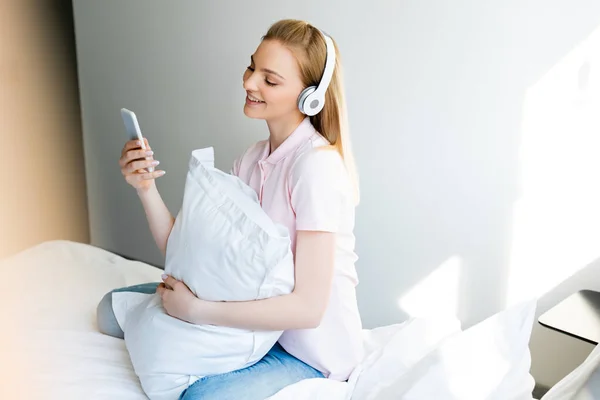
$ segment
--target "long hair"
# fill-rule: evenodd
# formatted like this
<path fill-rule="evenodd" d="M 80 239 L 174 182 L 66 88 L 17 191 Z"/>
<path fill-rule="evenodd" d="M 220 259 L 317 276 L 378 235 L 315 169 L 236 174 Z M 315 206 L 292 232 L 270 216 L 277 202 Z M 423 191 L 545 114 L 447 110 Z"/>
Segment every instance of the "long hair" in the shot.
<path fill-rule="evenodd" d="M 342 158 L 353 184 L 355 205 L 359 203 L 359 191 L 358 176 L 351 145 L 348 129 L 347 113 L 343 83 L 343 74 L 339 52 L 337 44 L 333 39 L 336 55 L 336 60 L 333 76 L 325 94 L 325 105 L 319 114 L 310 117 L 310 121 L 317 131 L 325 137 L 334 148 L 338 151 Z M 304 21 L 292 19 L 286 19 L 275 22 L 261 40 L 276 40 L 291 50 L 298 62 L 301 73 L 301 78 L 305 87 L 312 86 L 317 86 L 321 79 L 326 61 L 327 50 L 326 43 L 320 31 L 315 27 Z"/>

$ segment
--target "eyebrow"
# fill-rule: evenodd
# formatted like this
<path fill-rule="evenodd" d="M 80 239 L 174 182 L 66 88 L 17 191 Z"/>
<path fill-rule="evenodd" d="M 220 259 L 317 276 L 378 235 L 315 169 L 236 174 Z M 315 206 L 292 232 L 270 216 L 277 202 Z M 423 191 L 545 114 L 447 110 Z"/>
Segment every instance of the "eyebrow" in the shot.
<path fill-rule="evenodd" d="M 276 75 L 277 76 L 284 80 L 285 80 L 285 78 L 276 72 L 270 69 L 262 68 L 261 71 Z M 254 65 L 254 60 L 252 54 L 251 57 L 251 61 Z"/>

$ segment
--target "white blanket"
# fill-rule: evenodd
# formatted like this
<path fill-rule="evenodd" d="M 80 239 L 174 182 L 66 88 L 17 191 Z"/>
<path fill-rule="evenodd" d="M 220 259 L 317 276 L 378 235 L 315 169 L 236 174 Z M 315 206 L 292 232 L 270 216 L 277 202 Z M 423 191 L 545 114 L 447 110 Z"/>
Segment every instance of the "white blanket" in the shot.
<path fill-rule="evenodd" d="M 2 341 L 4 347 L 0 372 L 11 372 L 3 377 L 11 385 L 1 385 L 0 398 L 39 399 L 146 399 L 134 372 L 123 340 L 104 335 L 98 332 L 95 320 L 95 307 L 105 293 L 115 288 L 146 282 L 159 281 L 162 271 L 141 262 L 127 260 L 94 246 L 66 241 L 48 241 L 0 262 L 0 272 L 8 283 L 3 293 L 12 301 L 1 303 L 0 315 L 8 319 L 4 335 L 12 335 Z M 321 379 L 312 379 L 289 386 L 268 400 L 317 399 L 338 400 L 399 399 L 430 400 L 425 397 L 416 397 L 410 394 L 411 383 L 436 387 L 439 393 L 452 387 L 452 382 L 443 382 L 436 376 L 434 381 L 415 366 L 430 365 L 437 359 L 445 360 L 444 368 L 452 367 L 452 376 L 478 381 L 501 380 L 503 385 L 512 389 L 511 393 L 494 393 L 493 399 L 513 400 L 532 399 L 522 394 L 533 388 L 517 384 L 529 375 L 522 373 L 513 379 L 511 374 L 495 375 L 488 365 L 482 365 L 479 373 L 465 358 L 463 365 L 453 364 L 457 347 L 452 345 L 462 336 L 457 319 L 411 319 L 403 323 L 364 331 L 367 358 L 352 375 L 348 383 Z M 512 333 L 518 332 L 530 323 L 531 309 L 526 307 L 506 316 L 514 316 Z M 511 339 L 515 346 L 505 343 L 499 354 L 521 346 L 529 338 L 525 334 Z M 487 346 L 489 352 L 494 351 L 494 341 L 480 335 L 479 344 Z M 394 389 L 402 386 L 405 395 L 396 395 Z M 447 399 L 485 400 L 468 396 Z M 509 368 L 513 374 L 522 369 Z"/>

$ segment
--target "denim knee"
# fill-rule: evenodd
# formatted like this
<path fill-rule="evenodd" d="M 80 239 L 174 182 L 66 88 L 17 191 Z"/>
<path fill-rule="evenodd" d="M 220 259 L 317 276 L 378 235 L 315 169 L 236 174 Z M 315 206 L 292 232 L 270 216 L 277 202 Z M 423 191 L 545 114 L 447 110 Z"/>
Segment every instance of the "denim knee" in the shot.
<path fill-rule="evenodd" d="M 115 337 L 120 338 L 124 338 L 124 333 L 117 321 L 112 308 L 112 291 L 107 293 L 106 293 L 102 299 L 99 303 L 97 307 L 97 323 L 99 331 L 105 334 Z"/>
<path fill-rule="evenodd" d="M 124 333 L 117 321 L 112 308 L 112 293 L 126 291 L 150 294 L 155 293 L 159 282 L 149 282 L 126 287 L 118 288 L 111 291 L 104 295 L 104 296 L 97 306 L 97 323 L 99 331 L 105 334 L 119 338 L 124 338 Z"/>

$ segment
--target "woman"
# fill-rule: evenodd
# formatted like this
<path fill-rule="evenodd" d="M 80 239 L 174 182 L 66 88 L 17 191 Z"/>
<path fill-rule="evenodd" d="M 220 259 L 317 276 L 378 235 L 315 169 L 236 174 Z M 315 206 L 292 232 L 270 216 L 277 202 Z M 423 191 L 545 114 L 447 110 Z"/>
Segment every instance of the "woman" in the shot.
<path fill-rule="evenodd" d="M 203 378 L 195 382 L 181 394 L 180 399 L 236 399 L 257 400 L 267 398 L 286 386 L 307 378 L 323 377 L 345 381 L 363 356 L 360 318 L 356 301 L 355 287 L 358 282 L 354 265 L 354 209 L 358 200 L 358 189 L 346 125 L 346 115 L 340 63 L 335 44 L 320 31 L 306 22 L 295 20 L 283 20 L 272 25 L 251 58 L 243 77 L 243 86 L 247 94 L 244 112 L 250 118 L 264 119 L 269 129 L 269 139 L 252 145 L 234 164 L 232 172 L 256 191 L 263 209 L 274 221 L 287 226 L 290 231 L 295 262 L 295 287 L 292 294 L 262 300 L 243 302 L 210 302 L 197 298 L 184 283 L 163 274 L 163 282 L 116 289 L 160 294 L 166 312 L 171 316 L 196 324 L 207 324 L 257 330 L 285 330 L 279 341 L 261 361 L 241 370 Z M 132 140 L 125 145 L 120 161 L 123 175 L 137 191 L 146 212 L 155 241 L 164 254 L 174 219 L 161 199 L 154 180 L 165 172 L 148 173 L 144 168 L 158 164 Z M 101 331 L 119 337 L 123 335 L 112 314 L 111 293 L 106 294 L 98 307 L 98 322 Z M 324 105 L 310 96 L 303 107 L 298 101 L 304 89 L 311 86 L 318 86 L 317 92 L 325 91 Z"/>

